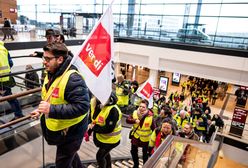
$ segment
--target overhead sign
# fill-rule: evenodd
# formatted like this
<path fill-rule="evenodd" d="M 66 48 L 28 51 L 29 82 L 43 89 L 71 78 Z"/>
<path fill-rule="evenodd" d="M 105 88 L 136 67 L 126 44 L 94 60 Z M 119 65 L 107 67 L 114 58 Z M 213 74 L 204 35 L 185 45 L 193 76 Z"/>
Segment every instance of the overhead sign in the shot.
<path fill-rule="evenodd" d="M 242 136 L 242 135 L 245 125 L 248 112 L 248 111 L 240 108 L 235 108 L 234 111 L 232 120 L 231 124 L 230 133 L 233 134 L 240 136 Z"/>

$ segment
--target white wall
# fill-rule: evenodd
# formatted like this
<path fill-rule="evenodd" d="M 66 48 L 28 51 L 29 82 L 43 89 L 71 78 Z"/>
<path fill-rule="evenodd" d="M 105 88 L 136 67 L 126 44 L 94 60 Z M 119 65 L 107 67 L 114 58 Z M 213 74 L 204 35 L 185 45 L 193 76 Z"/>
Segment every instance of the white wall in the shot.
<path fill-rule="evenodd" d="M 173 72 L 178 72 L 183 74 L 196 76 L 216 80 L 222 81 L 230 83 L 243 85 L 248 86 L 248 58 L 244 58 L 233 56 L 200 52 L 183 50 L 182 50 L 141 45 L 124 43 L 115 43 L 115 61 L 120 62 L 144 66 L 156 70 L 163 70 Z"/>

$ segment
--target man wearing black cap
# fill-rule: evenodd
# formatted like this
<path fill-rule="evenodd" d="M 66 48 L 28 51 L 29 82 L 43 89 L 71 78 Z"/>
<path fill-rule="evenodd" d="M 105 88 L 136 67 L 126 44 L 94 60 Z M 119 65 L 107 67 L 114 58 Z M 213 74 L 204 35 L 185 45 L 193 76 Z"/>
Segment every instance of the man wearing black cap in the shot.
<path fill-rule="evenodd" d="M 48 43 L 56 42 L 57 41 L 57 37 L 60 35 L 59 30 L 51 29 L 47 29 L 45 33 L 45 36 L 47 40 L 47 44 Z M 33 56 L 34 56 L 42 58 L 43 56 L 43 52 L 36 51 L 32 54 L 30 55 Z"/>
<path fill-rule="evenodd" d="M 57 38 L 59 37 L 60 33 L 60 31 L 55 29 L 47 29 L 45 33 L 45 36 L 47 40 L 48 45 L 49 44 L 55 42 L 57 42 Z M 43 52 L 36 51 L 32 54 L 29 55 L 32 56 L 33 56 L 41 58 L 43 57 Z M 42 71 L 42 74 L 41 83 L 43 83 L 43 78 L 44 80 L 45 75 L 44 71 Z"/>
<path fill-rule="evenodd" d="M 57 41 L 57 38 L 60 34 L 59 30 L 53 29 L 47 29 L 45 34 L 46 40 L 47 38 L 47 43 L 51 43 Z"/>

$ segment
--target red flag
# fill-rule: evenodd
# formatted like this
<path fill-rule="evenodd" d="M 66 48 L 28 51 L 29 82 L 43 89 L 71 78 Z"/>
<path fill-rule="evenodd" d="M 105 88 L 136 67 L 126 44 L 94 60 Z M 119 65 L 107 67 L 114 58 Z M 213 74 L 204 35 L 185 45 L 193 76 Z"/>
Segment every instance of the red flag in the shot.
<path fill-rule="evenodd" d="M 111 58 L 111 38 L 109 33 L 108 35 L 108 33 L 102 25 L 100 22 L 88 41 L 85 43 L 85 47 L 83 49 L 80 53 L 79 56 L 84 63 L 90 70 L 91 72 L 97 76 L 99 76 L 99 75 L 104 67 L 108 64 Z"/>
<path fill-rule="evenodd" d="M 112 89 L 112 78 L 113 70 L 111 65 L 112 61 L 113 49 L 113 21 L 111 4 L 106 11 L 96 24 L 87 38 L 82 45 L 77 55 L 74 56 L 71 64 L 75 65 L 83 76 L 90 91 L 100 100 L 102 104 L 106 103 L 111 93 Z"/>
<path fill-rule="evenodd" d="M 136 92 L 138 96 L 144 99 L 148 100 L 149 104 L 149 106 L 147 107 L 152 108 L 153 106 L 153 88 L 149 80 L 149 78 L 145 83 L 140 86 Z"/>

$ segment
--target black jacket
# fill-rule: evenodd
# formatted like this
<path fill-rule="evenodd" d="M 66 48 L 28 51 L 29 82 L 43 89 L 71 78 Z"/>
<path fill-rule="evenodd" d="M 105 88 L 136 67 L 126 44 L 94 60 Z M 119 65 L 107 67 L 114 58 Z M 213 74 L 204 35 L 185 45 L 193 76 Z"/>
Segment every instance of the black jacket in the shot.
<path fill-rule="evenodd" d="M 4 26 L 2 27 L 11 27 L 10 21 L 9 20 L 5 20 L 4 22 Z"/>
<path fill-rule="evenodd" d="M 50 108 L 49 118 L 60 119 L 70 119 L 75 118 L 88 113 L 89 107 L 89 94 L 88 89 L 82 77 L 78 73 L 74 73 L 70 75 L 70 76 L 67 84 L 65 90 L 64 98 L 69 104 L 51 105 Z M 87 128 L 87 117 L 79 123 L 70 127 L 66 133 L 62 131 L 52 131 L 48 130 L 45 123 L 44 114 L 41 120 L 41 124 L 44 135 L 49 144 L 62 144 L 66 142 L 78 139 L 82 139 Z M 71 57 L 68 57 L 65 61 L 57 70 L 55 74 L 48 73 L 48 77 L 49 81 L 46 87 L 47 91 L 51 85 L 57 77 L 61 76 L 71 61 Z M 70 69 L 77 69 L 72 65 Z"/>

